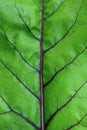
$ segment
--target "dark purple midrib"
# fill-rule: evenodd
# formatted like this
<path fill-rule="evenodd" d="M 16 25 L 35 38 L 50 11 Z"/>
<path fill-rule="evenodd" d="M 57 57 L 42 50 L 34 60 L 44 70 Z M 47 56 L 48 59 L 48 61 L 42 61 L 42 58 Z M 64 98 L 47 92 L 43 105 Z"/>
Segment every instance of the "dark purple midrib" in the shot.
<path fill-rule="evenodd" d="M 43 42 L 44 28 L 44 0 L 42 0 L 42 5 L 41 18 L 41 32 L 40 45 L 40 70 L 39 74 L 40 78 L 40 112 L 41 126 L 41 130 L 45 130 L 44 125 L 44 96 L 43 83 Z"/>

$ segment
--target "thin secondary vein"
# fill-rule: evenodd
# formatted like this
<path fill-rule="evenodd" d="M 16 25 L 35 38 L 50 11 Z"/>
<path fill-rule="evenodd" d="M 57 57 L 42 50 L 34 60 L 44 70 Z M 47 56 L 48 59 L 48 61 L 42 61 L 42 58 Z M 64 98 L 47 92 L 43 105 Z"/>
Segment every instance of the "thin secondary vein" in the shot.
<path fill-rule="evenodd" d="M 61 7 L 65 2 L 67 0 L 63 0 L 65 1 L 61 2 L 59 6 L 52 12 L 46 17 L 43 19 L 46 20 L 50 17 L 54 15 Z"/>
<path fill-rule="evenodd" d="M 67 67 L 72 64 L 75 60 L 87 50 L 87 45 L 83 50 L 76 55 L 70 62 L 66 64 L 61 68 L 53 74 L 53 75 L 48 82 L 44 84 L 44 87 L 47 87 L 54 79 L 57 75 Z"/>
<path fill-rule="evenodd" d="M 54 113 L 52 114 L 51 115 L 47 122 L 45 126 L 47 127 L 53 119 L 57 114 L 59 112 L 67 106 L 76 96 L 83 87 L 86 86 L 87 82 L 87 79 L 75 92 L 62 106 L 60 108 L 56 109 Z"/>
<path fill-rule="evenodd" d="M 3 115 L 11 113 L 13 111 L 10 111 L 12 110 L 0 113 L 0 115 Z"/>
<path fill-rule="evenodd" d="M 15 7 L 18 13 L 19 17 L 28 31 L 29 32 L 30 32 L 33 37 L 37 40 L 40 41 L 40 39 L 36 36 L 35 35 L 31 30 L 29 26 L 28 26 L 26 22 L 22 16 L 19 10 L 16 5 L 15 3 Z"/>
<path fill-rule="evenodd" d="M 62 37 L 63 38 L 61 38 L 57 41 L 50 47 L 48 49 L 44 50 L 44 54 L 51 50 L 52 49 L 57 45 L 63 40 L 64 40 L 64 39 L 69 33 L 75 25 L 77 22 L 78 17 L 81 9 L 82 8 L 82 4 L 83 0 L 82 1 L 80 7 L 77 12 L 76 15 L 76 17 L 73 23 L 67 31 Z"/>
<path fill-rule="evenodd" d="M 21 53 L 11 41 L 9 40 L 7 35 L 3 29 L 0 30 L 2 30 L 4 34 L 6 39 L 9 43 L 17 52 L 24 62 L 30 67 L 36 71 L 39 72 L 39 70 L 29 63 L 24 57 Z"/>
<path fill-rule="evenodd" d="M 0 59 L 0 61 L 5 68 L 18 80 L 16 81 L 19 81 L 24 88 L 28 91 L 36 98 L 39 100 L 40 100 L 38 96 L 26 85 L 24 83 L 12 70 Z"/>
<path fill-rule="evenodd" d="M 80 120 L 74 124 L 64 130 L 70 130 L 80 124 L 82 121 L 83 120 L 87 117 L 87 113 L 85 114 L 84 114 Z M 84 125 L 83 127 L 85 127 Z M 87 127 L 86 126 L 86 128 L 87 128 Z"/>
<path fill-rule="evenodd" d="M 8 107 L 10 110 L 12 112 L 18 116 L 29 124 L 37 130 L 40 130 L 40 128 L 34 123 L 23 115 L 13 109 L 7 101 L 0 95 L 0 97 Z"/>

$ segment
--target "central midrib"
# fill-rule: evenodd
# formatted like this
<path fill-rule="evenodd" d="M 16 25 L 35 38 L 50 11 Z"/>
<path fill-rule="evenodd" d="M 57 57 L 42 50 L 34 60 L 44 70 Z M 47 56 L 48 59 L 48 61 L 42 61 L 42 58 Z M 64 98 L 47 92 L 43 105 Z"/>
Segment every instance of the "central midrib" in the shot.
<path fill-rule="evenodd" d="M 41 130 L 45 130 L 44 123 L 44 95 L 43 82 L 43 43 L 44 29 L 44 0 L 42 0 L 42 4 L 41 17 L 41 32 L 40 45 L 40 70 L 39 74 L 40 78 L 40 114 L 41 126 Z"/>

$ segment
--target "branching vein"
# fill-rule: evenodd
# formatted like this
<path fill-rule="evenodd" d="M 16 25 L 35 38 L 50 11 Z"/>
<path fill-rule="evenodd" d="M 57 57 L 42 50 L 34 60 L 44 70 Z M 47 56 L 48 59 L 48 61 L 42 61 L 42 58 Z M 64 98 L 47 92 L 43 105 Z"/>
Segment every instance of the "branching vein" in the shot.
<path fill-rule="evenodd" d="M 46 20 L 50 17 L 54 15 L 61 7 L 65 2 L 67 0 L 63 0 L 65 1 L 61 2 L 59 6 L 51 13 L 46 17 L 43 19 Z"/>
<path fill-rule="evenodd" d="M 54 79 L 57 75 L 67 67 L 72 64 L 75 60 L 87 50 L 87 45 L 83 50 L 76 55 L 70 62 L 66 64 L 61 68 L 53 74 L 53 75 L 48 82 L 44 84 L 44 87 L 48 86 Z"/>
<path fill-rule="evenodd" d="M 53 114 L 52 113 L 46 124 L 46 128 L 48 126 L 53 119 L 57 114 L 59 112 L 67 106 L 75 97 L 79 92 L 80 90 L 81 92 L 81 90 L 85 85 L 86 87 L 87 81 L 85 81 L 75 92 L 63 105 L 59 108 L 57 108 Z"/>
<path fill-rule="evenodd" d="M 17 80 L 18 81 L 19 81 L 24 88 L 28 91 L 35 97 L 39 100 L 39 98 L 27 85 L 14 73 L 4 62 L 0 59 L 1 64 L 14 76 Z"/>
<path fill-rule="evenodd" d="M 29 26 L 28 26 L 26 22 L 22 16 L 21 13 L 15 3 L 15 7 L 18 13 L 19 17 L 28 31 L 30 34 L 31 32 L 31 34 L 36 40 L 40 41 L 40 39 L 36 36 L 35 35 L 31 30 Z"/>
<path fill-rule="evenodd" d="M 0 30 L 2 30 L 4 34 L 6 39 L 10 45 L 11 45 L 14 50 L 16 50 L 19 55 L 26 64 L 33 69 L 38 72 L 39 72 L 39 70 L 30 64 L 24 57 L 21 53 L 16 47 L 9 39 L 6 33 L 3 29 Z"/>
<path fill-rule="evenodd" d="M 12 110 L 0 113 L 0 115 L 3 115 L 11 113 L 13 111 L 10 111 Z"/>
<path fill-rule="evenodd" d="M 87 113 L 85 114 L 84 114 L 80 120 L 66 129 L 64 130 L 70 130 L 78 125 L 80 125 L 80 124 L 82 121 L 83 120 L 87 117 Z M 84 126 L 83 125 L 83 127 L 84 127 Z M 86 126 L 86 128 L 87 128 L 87 127 Z"/>
<path fill-rule="evenodd" d="M 64 38 L 68 35 L 71 30 L 75 25 L 77 21 L 79 14 L 80 11 L 82 7 L 82 1 L 79 9 L 76 14 L 76 17 L 73 23 L 67 31 L 62 37 L 63 38 L 61 38 L 57 41 L 50 47 L 44 51 L 44 54 L 52 49 L 63 40 L 64 40 Z"/>
<path fill-rule="evenodd" d="M 5 99 L 1 96 L 0 97 L 8 107 L 12 113 L 16 114 L 16 115 L 25 121 L 37 130 L 40 130 L 40 128 L 34 123 L 23 115 L 13 109 Z"/>

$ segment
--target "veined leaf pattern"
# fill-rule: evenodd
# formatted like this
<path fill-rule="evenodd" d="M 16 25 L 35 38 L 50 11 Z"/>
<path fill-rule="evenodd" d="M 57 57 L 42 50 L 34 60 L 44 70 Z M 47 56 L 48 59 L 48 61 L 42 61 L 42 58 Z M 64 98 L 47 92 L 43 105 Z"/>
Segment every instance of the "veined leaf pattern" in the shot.
<path fill-rule="evenodd" d="M 87 30 L 87 1 L 85 0 L 40 0 L 1 0 L 0 3 L 0 130 L 87 130 L 87 104 L 86 106 L 87 98 L 87 42 L 86 38 Z"/>

